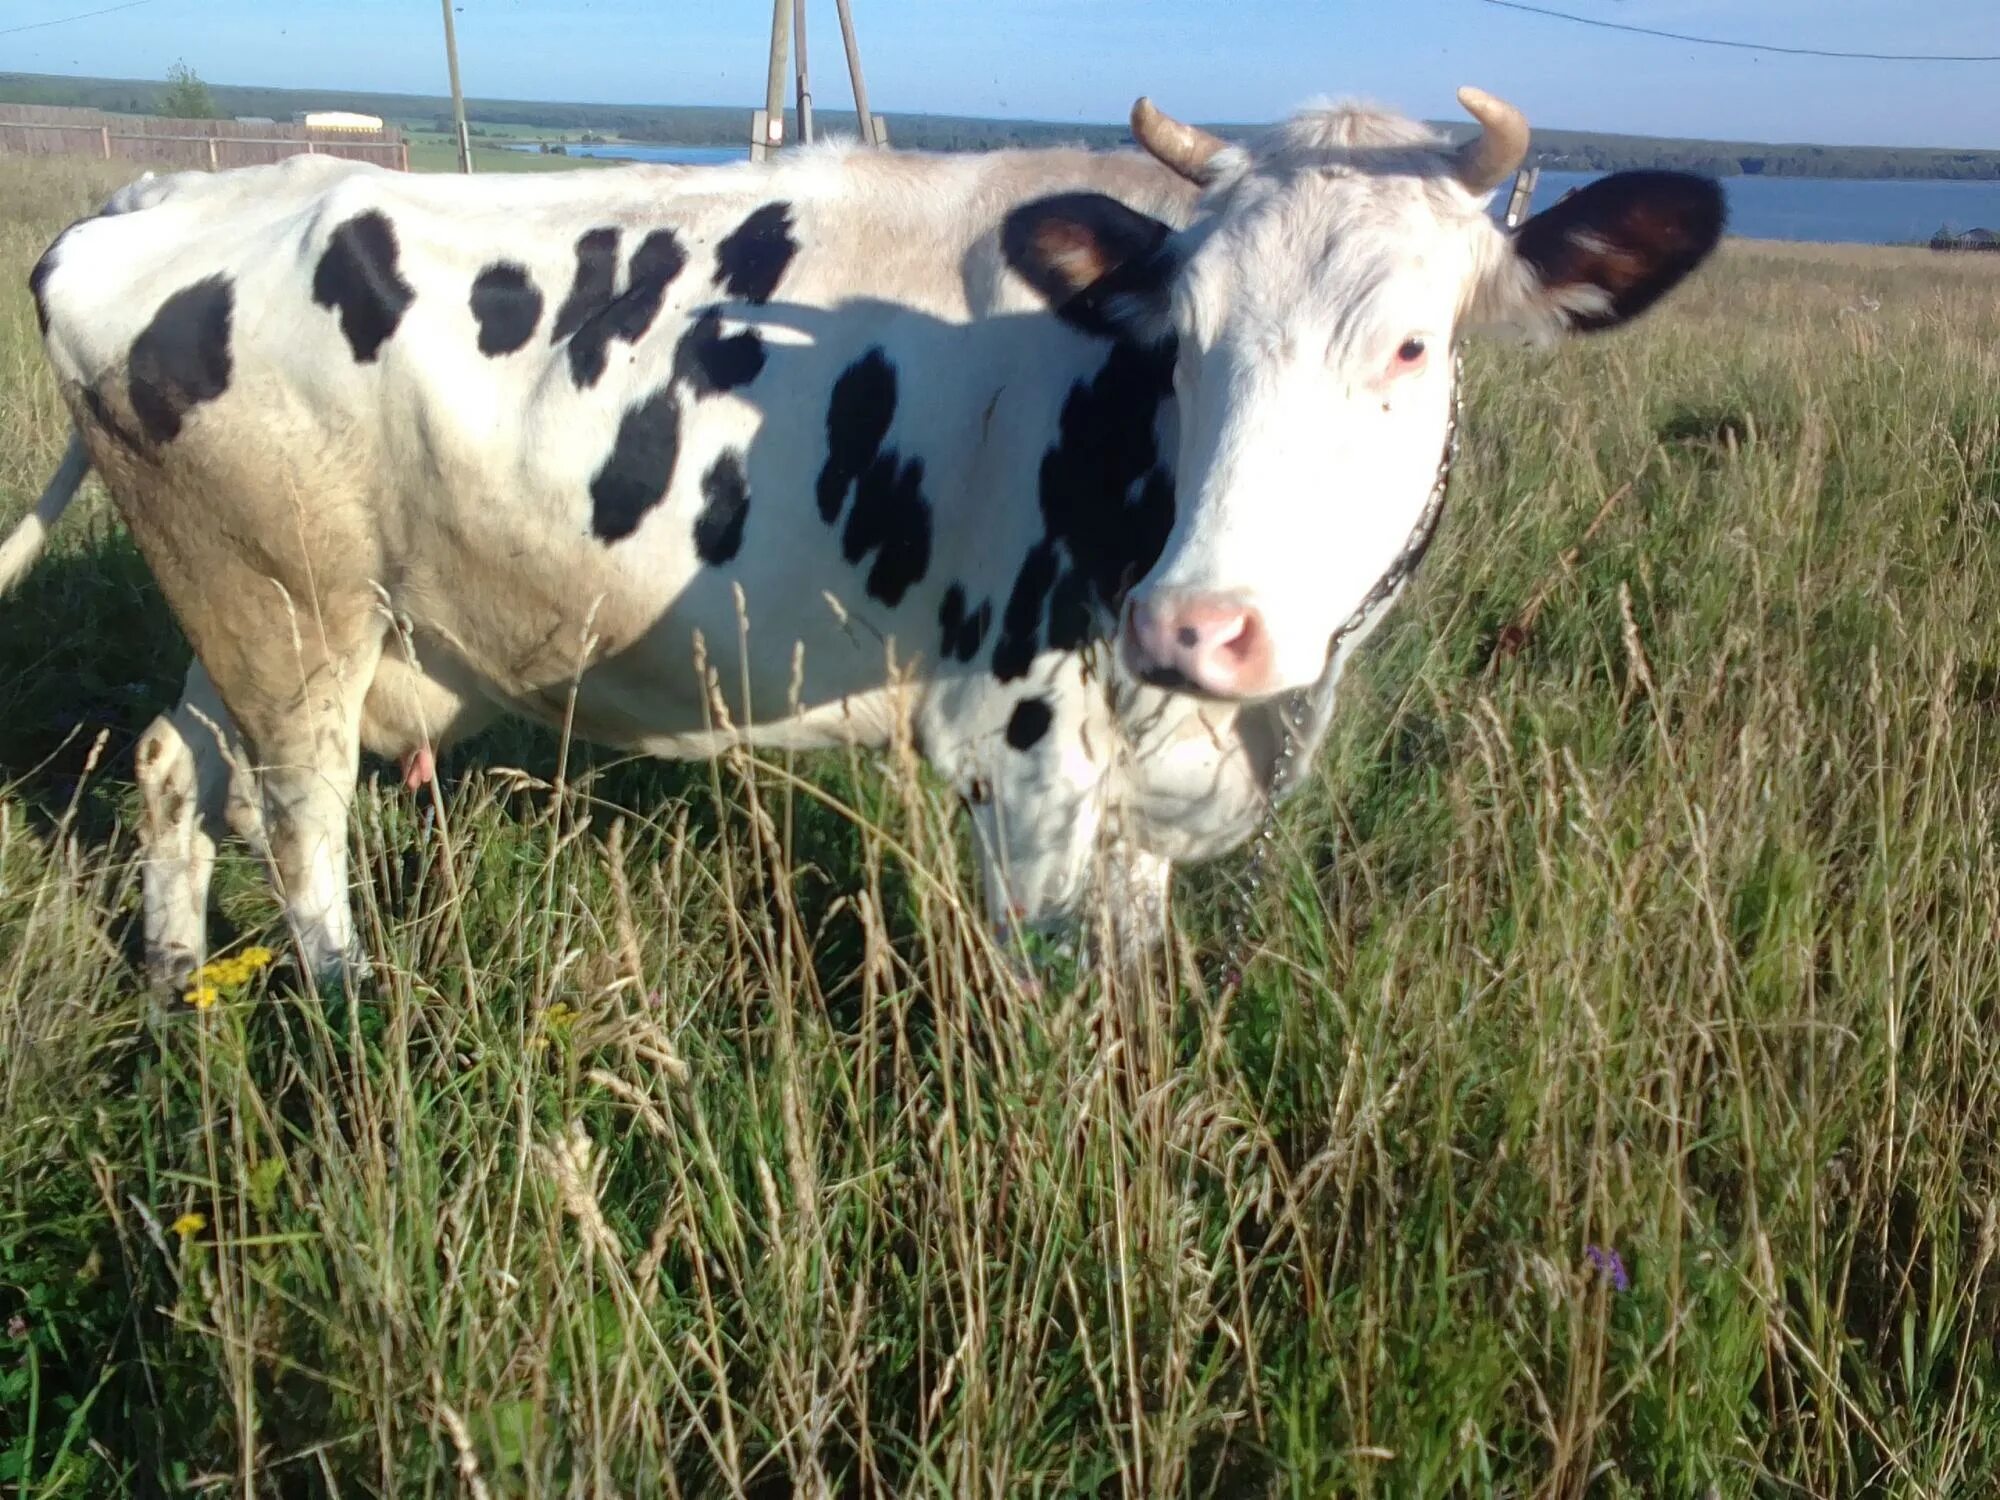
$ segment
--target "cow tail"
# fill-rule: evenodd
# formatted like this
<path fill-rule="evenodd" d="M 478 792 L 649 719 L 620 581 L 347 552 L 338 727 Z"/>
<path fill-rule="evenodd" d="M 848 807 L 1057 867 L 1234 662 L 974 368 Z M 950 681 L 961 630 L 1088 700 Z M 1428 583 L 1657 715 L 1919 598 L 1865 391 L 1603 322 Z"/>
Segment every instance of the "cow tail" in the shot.
<path fill-rule="evenodd" d="M 10 591 L 40 554 L 48 535 L 77 493 L 91 464 L 80 432 L 73 431 L 67 450 L 34 509 L 0 544 L 0 596 Z"/>

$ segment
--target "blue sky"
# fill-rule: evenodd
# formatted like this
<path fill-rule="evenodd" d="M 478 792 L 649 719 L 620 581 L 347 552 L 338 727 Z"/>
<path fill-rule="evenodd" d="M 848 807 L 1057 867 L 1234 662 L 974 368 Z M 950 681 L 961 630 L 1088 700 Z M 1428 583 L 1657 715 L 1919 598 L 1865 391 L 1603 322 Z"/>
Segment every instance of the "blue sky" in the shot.
<path fill-rule="evenodd" d="M 1454 87 L 1470 81 L 1518 102 L 1537 125 L 1721 138 L 2000 147 L 2000 64 L 1869 63 L 1755 55 L 1587 28 L 1464 0 L 852 0 L 874 107 L 1071 120 L 1117 119 L 1141 91 L 1182 116 L 1212 120 L 1267 120 L 1317 96 L 1365 96 L 1431 119 L 1455 116 Z M 116 14 L 0 36 L 0 69 L 154 78 L 181 57 L 211 81 L 444 93 L 440 11 L 434 0 L 150 0 Z M 762 95 L 770 0 L 455 0 L 466 89 L 475 95 L 623 102 L 755 104 Z M 1757 41 L 1856 50 L 2000 53 L 2000 2 L 1970 0 L 1545 0 L 1553 7 L 1630 23 Z M 847 100 L 833 0 L 807 0 L 816 94 L 824 106 Z M 0 0 L 0 30 L 94 9 L 108 0 Z"/>

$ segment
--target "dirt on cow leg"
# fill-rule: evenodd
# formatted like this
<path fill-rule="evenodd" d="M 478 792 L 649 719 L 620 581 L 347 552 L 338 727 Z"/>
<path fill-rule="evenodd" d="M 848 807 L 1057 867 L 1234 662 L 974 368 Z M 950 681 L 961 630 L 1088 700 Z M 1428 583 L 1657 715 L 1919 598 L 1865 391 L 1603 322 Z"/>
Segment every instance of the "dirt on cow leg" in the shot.
<path fill-rule="evenodd" d="M 349 659 L 340 673 L 325 668 L 308 680 L 306 712 L 251 733 L 257 749 L 272 872 L 305 967 L 313 979 L 324 986 L 366 977 L 367 969 L 353 919 L 348 870 L 348 819 L 360 767 L 359 693 L 342 688 L 341 679 L 365 682 L 374 662 Z"/>
<path fill-rule="evenodd" d="M 330 986 L 368 973 L 354 922 L 349 886 L 349 814 L 355 792 L 360 760 L 362 703 L 382 652 L 381 626 L 364 612 L 343 610 L 330 601 L 319 610 L 314 634 L 287 629 L 273 635 L 288 649 L 266 653 L 249 663 L 256 669 L 222 686 L 237 714 L 255 766 L 269 866 L 307 973 L 318 983 Z"/>
<path fill-rule="evenodd" d="M 231 817 L 231 751 L 223 740 L 232 734 L 231 721 L 198 661 L 189 667 L 180 704 L 149 726 L 137 745 L 136 766 L 144 804 L 142 876 L 146 967 L 155 983 L 172 989 L 186 986 L 206 957 L 207 900 L 218 841 Z"/>

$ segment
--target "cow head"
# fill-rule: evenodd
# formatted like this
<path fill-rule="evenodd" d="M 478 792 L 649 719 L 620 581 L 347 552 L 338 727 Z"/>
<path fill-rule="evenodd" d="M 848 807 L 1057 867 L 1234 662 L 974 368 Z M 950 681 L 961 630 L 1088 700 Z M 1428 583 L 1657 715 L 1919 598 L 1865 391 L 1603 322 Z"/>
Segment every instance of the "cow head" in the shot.
<path fill-rule="evenodd" d="M 1454 150 L 1425 126 L 1356 107 L 1302 113 L 1245 149 L 1164 116 L 1142 98 L 1132 111 L 1134 136 L 1151 154 L 1203 189 L 1191 224 L 1177 231 L 1103 194 L 1065 194 L 1016 209 L 1003 236 L 1010 263 L 1072 324 L 1146 345 L 1174 344 L 1179 436 L 1175 523 L 1156 563 L 1125 598 L 1118 636 L 1125 666 L 1150 683 L 1229 700 L 1258 700 L 1320 680 L 1335 636 L 1408 545 L 1434 486 L 1452 407 L 1455 343 L 1474 325 L 1513 325 L 1541 335 L 1609 329 L 1644 311 L 1699 264 L 1720 238 L 1724 205 L 1713 181 L 1680 173 L 1626 172 L 1600 180 L 1506 233 L 1490 218 L 1487 198 L 1525 159 L 1528 126 L 1513 107 L 1469 87 L 1458 98 L 1483 128 Z"/>

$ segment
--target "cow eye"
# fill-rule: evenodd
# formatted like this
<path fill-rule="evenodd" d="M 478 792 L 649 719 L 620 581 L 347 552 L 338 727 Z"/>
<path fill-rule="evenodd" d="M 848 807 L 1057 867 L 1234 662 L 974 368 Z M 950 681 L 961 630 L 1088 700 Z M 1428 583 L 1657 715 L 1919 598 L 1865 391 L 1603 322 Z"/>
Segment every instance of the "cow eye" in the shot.
<path fill-rule="evenodd" d="M 1414 337 L 1402 342 L 1396 353 L 1396 364 L 1399 369 L 1408 369 L 1416 367 L 1423 362 L 1426 352 L 1426 345 L 1423 339 Z"/>

